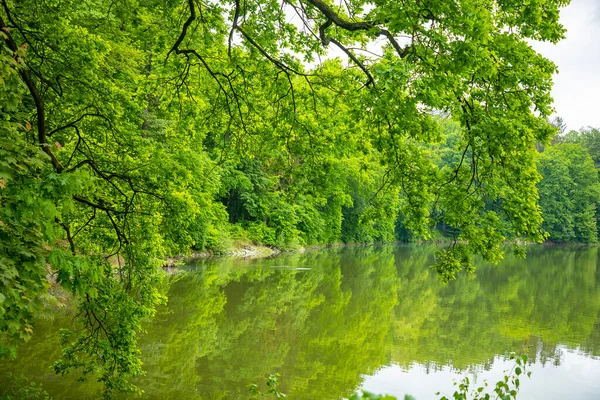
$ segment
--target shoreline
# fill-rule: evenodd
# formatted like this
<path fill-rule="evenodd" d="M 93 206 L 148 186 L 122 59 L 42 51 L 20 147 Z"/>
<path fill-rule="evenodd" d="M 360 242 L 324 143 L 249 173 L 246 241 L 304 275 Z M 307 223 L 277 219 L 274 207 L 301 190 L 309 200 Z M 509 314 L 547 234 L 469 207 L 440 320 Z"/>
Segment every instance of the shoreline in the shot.
<path fill-rule="evenodd" d="M 256 259 L 274 257 L 286 253 L 303 253 L 307 251 L 316 251 L 325 249 L 383 245 L 394 244 L 408 244 L 425 245 L 444 244 L 451 243 L 453 240 L 437 240 L 419 240 L 412 242 L 399 241 L 363 243 L 341 243 L 318 245 L 311 245 L 297 248 L 285 249 L 256 244 L 246 244 L 235 246 L 223 251 L 193 251 L 189 254 L 165 258 L 162 268 L 168 270 L 179 267 L 197 259 L 226 258 Z M 538 243 L 518 240 L 516 241 L 505 241 L 502 245 L 514 245 L 527 246 L 538 245 L 546 247 L 587 247 L 600 246 L 600 243 L 561 243 L 549 241 Z"/>

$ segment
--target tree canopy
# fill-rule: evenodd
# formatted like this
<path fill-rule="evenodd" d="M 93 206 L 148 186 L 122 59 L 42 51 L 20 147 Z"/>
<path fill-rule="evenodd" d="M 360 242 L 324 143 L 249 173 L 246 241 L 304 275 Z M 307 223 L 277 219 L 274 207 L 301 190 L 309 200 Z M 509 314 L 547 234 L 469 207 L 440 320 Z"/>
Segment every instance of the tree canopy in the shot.
<path fill-rule="evenodd" d="M 550 239 L 559 242 L 575 242 L 592 243 L 596 242 L 598 237 L 597 224 L 597 203 L 600 196 L 600 185 L 592 157 L 582 146 L 576 143 L 562 143 L 545 148 L 539 159 L 539 171 L 544 177 L 539 184 L 540 200 L 544 218 L 543 227 L 549 234 Z"/>
<path fill-rule="evenodd" d="M 141 371 L 135 341 L 143 319 L 154 315 L 156 305 L 165 299 L 160 290 L 160 267 L 165 257 L 195 249 L 216 248 L 241 237 L 279 247 L 347 241 L 378 241 L 392 238 L 399 213 L 404 227 L 427 239 L 438 223 L 453 228 L 455 243 L 437 256 L 435 267 L 446 281 L 463 269 L 471 269 L 472 253 L 494 262 L 502 257 L 500 245 L 508 236 L 543 240 L 538 200 L 535 142 L 545 142 L 555 130 L 546 120 L 552 112 L 550 92 L 555 65 L 532 49 L 528 40 L 559 41 L 565 33 L 557 18 L 567 0 L 469 0 L 349 1 L 342 4 L 319 0 L 178 1 L 140 0 L 2 0 L 0 15 L 0 131 L 0 323 L 2 355 L 14 356 L 14 343 L 32 335 L 31 318 L 47 299 L 48 287 L 58 284 L 79 302 L 81 330 L 63 334 L 67 346 L 55 370 L 63 374 L 74 368 L 99 375 L 109 397 L 114 390 L 133 390 L 126 378 Z M 447 164 L 432 153 L 443 140 L 441 119 L 458 124 Z M 330 48 L 337 48 L 343 58 L 331 58 Z"/>

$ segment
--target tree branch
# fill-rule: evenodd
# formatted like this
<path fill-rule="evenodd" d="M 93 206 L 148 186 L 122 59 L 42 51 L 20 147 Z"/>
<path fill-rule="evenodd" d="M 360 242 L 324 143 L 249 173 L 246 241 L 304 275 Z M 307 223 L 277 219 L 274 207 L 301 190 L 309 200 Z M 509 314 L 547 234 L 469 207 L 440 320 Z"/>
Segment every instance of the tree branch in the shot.
<path fill-rule="evenodd" d="M 360 31 L 366 31 L 373 30 L 376 36 L 385 36 L 401 58 L 405 58 L 408 53 L 410 46 L 403 48 L 400 45 L 394 37 L 392 33 L 385 29 L 381 28 L 376 24 L 366 21 L 353 22 L 342 19 L 337 13 L 321 0 L 305 0 L 314 6 L 327 18 L 327 22 L 319 27 L 322 42 L 324 38 L 324 32 L 332 23 L 341 28 L 351 32 Z M 323 42 L 325 46 L 328 43 Z"/>
<path fill-rule="evenodd" d="M 194 0 L 188 0 L 190 10 L 190 14 L 188 18 L 184 24 L 180 35 L 172 47 L 167 54 L 165 61 L 165 63 L 170 54 L 174 51 L 178 54 L 177 51 L 179 47 L 185 38 L 187 31 L 189 27 L 196 17 L 196 13 L 195 9 Z"/>
<path fill-rule="evenodd" d="M 26 85 L 33 100 L 36 108 L 37 119 L 38 139 L 39 144 L 43 151 L 50 157 L 52 165 L 57 172 L 62 172 L 62 167 L 57 159 L 50 149 L 50 147 L 46 139 L 46 128 L 45 111 L 43 101 L 36 86 L 28 72 L 25 68 L 19 68 L 19 74 Z M 7 26 L 0 15 L 0 28 L 4 33 L 4 41 L 12 52 L 16 52 L 18 50 L 18 46 L 10 34 Z M 10 12 L 5 1 L 3 1 L 3 8 L 8 15 Z"/>

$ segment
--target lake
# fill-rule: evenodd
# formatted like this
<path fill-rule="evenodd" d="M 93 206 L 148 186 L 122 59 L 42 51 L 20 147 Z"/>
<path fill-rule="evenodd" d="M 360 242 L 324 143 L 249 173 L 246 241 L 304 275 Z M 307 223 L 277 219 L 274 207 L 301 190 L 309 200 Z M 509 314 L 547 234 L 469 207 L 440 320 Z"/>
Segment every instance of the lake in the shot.
<path fill-rule="evenodd" d="M 532 376 L 522 378 L 519 399 L 600 399 L 600 284 L 597 247 L 529 247 L 526 261 L 510 254 L 496 267 L 480 263 L 475 274 L 460 273 L 457 280 L 444 286 L 431 268 L 435 246 L 387 245 L 381 246 L 338 248 L 289 254 L 262 260 L 223 259 L 203 260 L 170 277 L 169 300 L 139 338 L 146 376 L 134 380 L 149 399 L 249 399 L 248 384 L 257 382 L 263 389 L 266 375 L 279 373 L 280 389 L 290 399 L 345 399 L 359 388 L 402 398 L 407 393 L 419 400 L 436 399 L 438 390 L 450 398 L 454 382 L 468 375 L 478 386 L 486 380 L 492 385 L 515 365 L 508 358 L 510 352 L 528 352 Z M 37 323 L 33 340 L 20 348 L 18 360 L 0 363 L 0 369 L 24 375 L 41 384 L 56 399 L 98 398 L 99 388 L 94 382 L 76 383 L 77 376 L 57 377 L 48 368 L 60 355 L 57 329 L 72 326 L 72 318 L 68 311 L 51 314 Z"/>

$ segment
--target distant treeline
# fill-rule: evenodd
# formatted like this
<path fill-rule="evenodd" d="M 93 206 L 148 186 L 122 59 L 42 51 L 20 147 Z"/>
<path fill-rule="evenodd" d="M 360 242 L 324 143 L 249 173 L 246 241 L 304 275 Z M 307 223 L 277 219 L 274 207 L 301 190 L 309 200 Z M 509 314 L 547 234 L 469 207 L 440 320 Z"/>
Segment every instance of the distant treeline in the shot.
<path fill-rule="evenodd" d="M 356 137 L 321 137 L 306 146 L 313 149 L 306 158 L 288 163 L 283 140 L 278 145 L 264 146 L 259 152 L 237 156 L 223 165 L 216 188 L 211 224 L 214 228 L 206 230 L 196 245 L 200 249 L 224 250 L 237 243 L 252 242 L 285 249 L 303 246 L 343 243 L 367 243 L 397 240 L 408 241 L 423 239 L 460 239 L 460 232 L 442 222 L 443 216 L 433 208 L 429 217 L 433 228 L 426 235 L 413 233 L 405 224 L 401 209 L 402 204 L 401 187 L 387 183 L 387 169 L 378 162 L 380 157 L 376 148 L 365 149 L 358 134 Z M 598 129 L 589 128 L 557 135 L 551 144 L 537 146 L 540 153 L 538 161 L 540 205 L 544 220 L 542 227 L 547 234 L 548 241 L 590 243 L 598 242 L 598 212 L 596 204 L 600 195 L 599 169 L 600 165 L 600 133 Z M 438 119 L 441 133 L 439 144 L 427 145 L 430 159 L 442 169 L 454 168 L 462 162 L 467 166 L 473 162 L 469 150 L 465 154 L 459 124 L 441 115 Z M 507 219 L 504 223 L 507 229 L 501 233 L 509 240 L 519 239 L 511 231 L 511 221 Z M 481 199 L 492 212 L 502 207 L 499 202 Z"/>
<path fill-rule="evenodd" d="M 552 144 L 543 148 L 538 162 L 538 169 L 543 178 L 538 185 L 543 216 L 543 228 L 548 232 L 550 241 L 559 242 L 570 242 L 593 243 L 598 242 L 598 221 L 600 216 L 597 204 L 600 197 L 599 173 L 600 169 L 600 130 L 593 128 L 588 128 L 577 131 L 572 131 L 558 135 L 554 140 Z"/>

